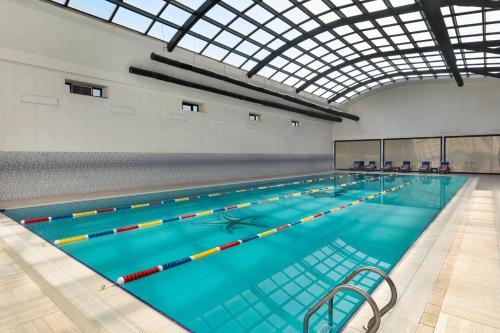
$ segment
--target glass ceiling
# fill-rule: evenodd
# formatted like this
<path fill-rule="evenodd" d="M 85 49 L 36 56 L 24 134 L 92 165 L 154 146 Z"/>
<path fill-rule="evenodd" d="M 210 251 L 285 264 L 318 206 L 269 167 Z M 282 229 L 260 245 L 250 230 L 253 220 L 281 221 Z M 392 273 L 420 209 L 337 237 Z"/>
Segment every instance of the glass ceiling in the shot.
<path fill-rule="evenodd" d="M 178 46 L 248 71 L 261 62 L 274 51 L 285 45 L 293 46 L 272 58 L 257 74 L 276 81 L 324 98 L 330 102 L 343 103 L 368 90 L 406 80 L 452 77 L 426 21 L 418 7 L 413 11 L 394 16 L 395 8 L 418 4 L 414 0 L 208 0 L 214 4 L 204 15 L 197 15 L 203 11 L 205 0 L 50 0 L 57 3 L 126 27 L 169 43 L 176 34 L 183 31 L 193 18 L 198 18 L 179 42 Z M 442 6 L 441 9 L 455 53 L 459 70 L 463 76 L 478 74 L 474 70 L 495 69 L 494 74 L 500 72 L 500 51 L 485 52 L 483 46 L 488 42 L 500 46 L 500 22 L 500 11 L 478 7 Z M 321 32 L 295 45 L 294 40 L 314 29 L 332 22 L 338 22 L 335 28 Z M 349 18 L 365 15 L 363 19 L 353 23 Z M 378 18 L 369 17 L 382 11 L 386 14 Z"/>

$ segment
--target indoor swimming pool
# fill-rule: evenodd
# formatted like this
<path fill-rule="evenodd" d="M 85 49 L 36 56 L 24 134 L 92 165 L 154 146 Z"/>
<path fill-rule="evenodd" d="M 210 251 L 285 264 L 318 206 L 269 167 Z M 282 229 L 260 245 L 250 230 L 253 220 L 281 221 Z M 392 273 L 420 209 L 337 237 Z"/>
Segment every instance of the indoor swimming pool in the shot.
<path fill-rule="evenodd" d="M 466 182 L 467 177 L 411 175 L 334 173 L 303 177 L 226 185 L 11 210 L 5 213 L 29 229 L 112 281 L 118 281 L 127 291 L 194 332 L 301 332 L 305 312 L 355 268 L 368 265 L 389 272 L 426 228 Z M 341 293 L 335 298 L 333 327 L 329 328 L 325 307 L 311 318 L 311 330 L 321 332 L 335 332 L 342 328 L 362 302 L 356 294 Z M 353 280 L 354 284 L 368 291 L 372 291 L 381 280 L 375 275 L 366 272 Z"/>

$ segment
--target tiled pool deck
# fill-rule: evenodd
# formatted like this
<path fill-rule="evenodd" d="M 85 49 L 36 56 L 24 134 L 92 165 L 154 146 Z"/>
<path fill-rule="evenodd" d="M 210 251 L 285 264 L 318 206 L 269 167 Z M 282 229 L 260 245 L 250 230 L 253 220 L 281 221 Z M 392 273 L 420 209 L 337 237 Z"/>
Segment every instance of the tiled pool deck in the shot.
<path fill-rule="evenodd" d="M 472 179 L 419 239 L 390 275 L 398 286 L 399 300 L 394 309 L 384 317 L 380 332 L 500 332 L 500 275 L 499 244 L 500 176 L 479 176 L 479 185 L 475 188 L 477 179 Z M 108 281 L 0 213 L 0 332 L 185 332 L 182 328 L 124 291 L 111 285 Z M 351 321 L 346 332 L 362 332 L 362 326 L 371 315 L 364 306 Z M 374 294 L 380 305 L 388 299 L 388 290 L 382 285 Z"/>

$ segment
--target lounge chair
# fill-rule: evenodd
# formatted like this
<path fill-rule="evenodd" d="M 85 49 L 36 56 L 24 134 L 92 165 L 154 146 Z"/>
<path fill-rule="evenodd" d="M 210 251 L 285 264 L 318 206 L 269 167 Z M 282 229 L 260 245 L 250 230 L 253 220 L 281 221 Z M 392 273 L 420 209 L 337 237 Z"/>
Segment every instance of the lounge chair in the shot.
<path fill-rule="evenodd" d="M 357 170 L 355 171 L 363 170 L 364 166 L 364 161 L 354 161 L 352 167 L 351 166 L 350 170 Z"/>
<path fill-rule="evenodd" d="M 421 172 L 428 173 L 432 171 L 431 166 L 431 162 L 429 161 L 423 161 L 419 170 L 419 172 Z"/>
<path fill-rule="evenodd" d="M 450 170 L 449 162 L 447 161 L 442 161 L 440 166 L 438 170 L 439 170 L 439 173 L 450 173 L 451 169 Z"/>
<path fill-rule="evenodd" d="M 385 161 L 383 168 L 382 166 L 382 171 L 387 171 L 385 172 L 390 171 L 388 172 L 393 171 L 393 168 L 392 161 Z"/>
<path fill-rule="evenodd" d="M 400 166 L 400 171 L 403 172 L 410 172 L 412 171 L 411 162 L 412 161 L 403 161 L 401 168 Z"/>
<path fill-rule="evenodd" d="M 365 168 L 366 171 L 373 171 L 377 170 L 377 166 L 375 161 L 369 161 L 368 165 Z"/>

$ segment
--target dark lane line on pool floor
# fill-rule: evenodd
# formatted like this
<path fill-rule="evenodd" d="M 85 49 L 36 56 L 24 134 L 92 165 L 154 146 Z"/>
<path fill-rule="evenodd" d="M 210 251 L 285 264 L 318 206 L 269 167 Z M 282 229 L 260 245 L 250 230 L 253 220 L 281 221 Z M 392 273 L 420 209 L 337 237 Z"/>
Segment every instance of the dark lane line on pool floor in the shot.
<path fill-rule="evenodd" d="M 104 230 L 83 235 L 73 236 L 53 241 L 55 245 L 63 245 L 100 237 L 141 229 L 159 226 L 169 223 L 203 216 L 211 215 L 220 212 L 254 206 L 274 202 L 281 200 L 300 197 L 304 195 L 315 193 L 322 191 L 327 191 L 332 189 L 345 187 L 376 180 L 391 176 L 393 175 L 387 175 L 383 177 L 374 177 L 361 180 L 356 182 L 352 182 L 329 186 L 317 189 L 308 190 L 300 192 L 274 197 L 253 202 L 248 202 L 205 211 L 151 221 L 143 223 L 130 225 L 118 228 Z"/>

